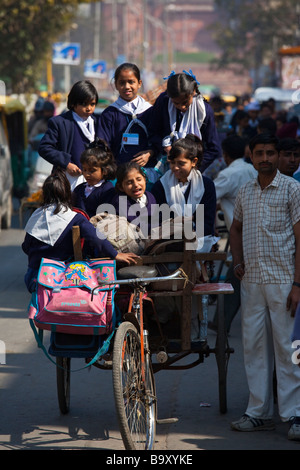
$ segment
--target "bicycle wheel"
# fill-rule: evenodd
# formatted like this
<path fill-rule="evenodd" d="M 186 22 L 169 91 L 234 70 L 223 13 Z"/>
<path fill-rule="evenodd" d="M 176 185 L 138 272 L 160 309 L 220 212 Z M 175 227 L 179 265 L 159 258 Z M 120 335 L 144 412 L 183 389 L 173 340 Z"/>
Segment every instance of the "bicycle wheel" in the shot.
<path fill-rule="evenodd" d="M 215 350 L 216 358 L 218 369 L 219 393 L 219 408 L 221 413 L 227 413 L 227 368 L 228 364 L 229 356 L 227 352 L 228 348 L 227 336 L 225 327 L 224 316 L 224 296 L 219 294 L 217 301 L 217 312 L 218 324 L 216 341 Z"/>
<path fill-rule="evenodd" d="M 57 387 L 58 401 L 60 410 L 62 414 L 66 414 L 69 412 L 70 400 L 70 379 L 71 373 L 70 369 L 71 359 L 68 357 L 56 357 L 56 369 Z"/>
<path fill-rule="evenodd" d="M 126 450 L 152 450 L 154 446 L 156 427 L 156 400 L 154 379 L 150 362 L 149 357 L 146 352 L 145 365 L 145 381 L 142 377 L 141 346 L 140 336 L 137 330 L 133 324 L 129 322 L 124 322 L 120 324 L 115 336 L 113 355 L 113 383 L 115 403 L 122 439 Z"/>

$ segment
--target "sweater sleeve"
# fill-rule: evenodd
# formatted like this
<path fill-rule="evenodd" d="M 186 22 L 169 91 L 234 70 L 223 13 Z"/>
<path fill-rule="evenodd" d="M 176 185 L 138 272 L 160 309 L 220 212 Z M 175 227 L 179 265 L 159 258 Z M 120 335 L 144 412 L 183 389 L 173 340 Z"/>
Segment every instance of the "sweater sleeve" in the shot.
<path fill-rule="evenodd" d="M 41 140 L 38 151 L 41 156 L 47 161 L 52 164 L 56 167 L 59 166 L 63 168 L 67 167 L 71 160 L 71 154 L 66 151 L 63 147 L 62 141 L 64 138 L 61 133 L 61 129 L 59 125 L 57 120 L 60 116 L 52 118 L 48 121 L 48 128 L 45 134 Z M 72 139 L 71 134 L 68 138 Z"/>
<path fill-rule="evenodd" d="M 204 153 L 202 161 L 200 167 L 200 171 L 203 173 L 206 168 L 216 159 L 222 156 L 222 152 L 219 137 L 215 123 L 213 110 L 209 104 L 205 102 L 206 116 L 203 123 L 201 127 L 201 131 L 202 139 L 204 146 Z"/>
<path fill-rule="evenodd" d="M 150 192 L 154 197 L 157 204 L 162 204 L 166 203 L 166 201 L 165 192 L 162 184 L 160 180 L 158 180 L 152 187 Z"/>
<path fill-rule="evenodd" d="M 204 204 L 204 235 L 214 235 L 214 231 L 216 211 L 216 193 L 214 183 L 207 177 L 203 176 L 203 180 L 205 188 L 204 194 L 199 204 Z"/>
<path fill-rule="evenodd" d="M 108 240 L 104 238 L 103 239 L 99 238 L 97 234 L 96 229 L 89 221 L 82 216 L 82 218 L 80 221 L 80 230 L 81 236 L 97 249 L 100 253 L 100 256 L 108 257 L 114 259 L 118 253 Z M 105 235 L 102 236 L 105 237 Z"/>

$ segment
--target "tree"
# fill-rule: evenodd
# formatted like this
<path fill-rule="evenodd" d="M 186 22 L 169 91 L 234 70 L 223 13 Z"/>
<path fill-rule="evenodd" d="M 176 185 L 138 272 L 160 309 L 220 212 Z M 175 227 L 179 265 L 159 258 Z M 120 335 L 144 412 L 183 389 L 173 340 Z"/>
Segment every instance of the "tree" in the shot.
<path fill-rule="evenodd" d="M 229 67 L 233 64 L 240 67 L 244 70 L 253 70 L 255 75 L 263 64 L 276 60 L 276 57 L 279 47 L 286 44 L 293 44 L 297 35 L 298 24 L 297 9 L 298 0 L 215 0 L 216 6 L 220 13 L 221 20 L 213 25 L 214 31 L 214 37 L 221 50 L 221 54 L 216 63 L 219 68 L 224 67 Z"/>
<path fill-rule="evenodd" d="M 0 79 L 4 80 L 9 88 L 14 92 L 28 92 L 34 89 L 42 67 L 47 57 L 51 50 L 51 46 L 57 37 L 67 30 L 76 14 L 79 3 L 90 3 L 90 0 L 1 0 L 0 19 Z"/>

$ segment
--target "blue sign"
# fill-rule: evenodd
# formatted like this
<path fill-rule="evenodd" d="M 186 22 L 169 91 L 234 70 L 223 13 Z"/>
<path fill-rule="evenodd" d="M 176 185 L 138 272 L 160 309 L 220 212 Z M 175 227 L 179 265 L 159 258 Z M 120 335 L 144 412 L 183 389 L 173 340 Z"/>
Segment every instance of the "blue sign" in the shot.
<path fill-rule="evenodd" d="M 84 61 L 84 76 L 94 78 L 102 78 L 106 76 L 107 65 L 106 61 L 102 61 L 90 59 Z"/>
<path fill-rule="evenodd" d="M 80 43 L 54 43 L 53 46 L 53 51 L 52 60 L 53 64 L 72 65 L 80 65 Z"/>

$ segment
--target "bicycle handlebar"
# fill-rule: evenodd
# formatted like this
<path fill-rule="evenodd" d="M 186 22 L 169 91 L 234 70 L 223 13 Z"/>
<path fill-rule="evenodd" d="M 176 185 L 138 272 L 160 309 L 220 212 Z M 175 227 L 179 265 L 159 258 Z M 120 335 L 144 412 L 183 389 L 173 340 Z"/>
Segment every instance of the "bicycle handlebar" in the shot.
<path fill-rule="evenodd" d="M 98 278 L 99 285 L 95 288 L 94 287 L 93 291 L 99 288 L 100 287 L 107 285 L 111 286 L 118 285 L 129 285 L 127 284 L 137 285 L 145 283 L 149 283 L 159 281 L 177 280 L 184 279 L 185 277 L 181 269 L 178 269 L 173 273 L 167 276 L 161 277 L 136 278 L 127 279 L 110 281 L 105 281 L 101 280 Z"/>

